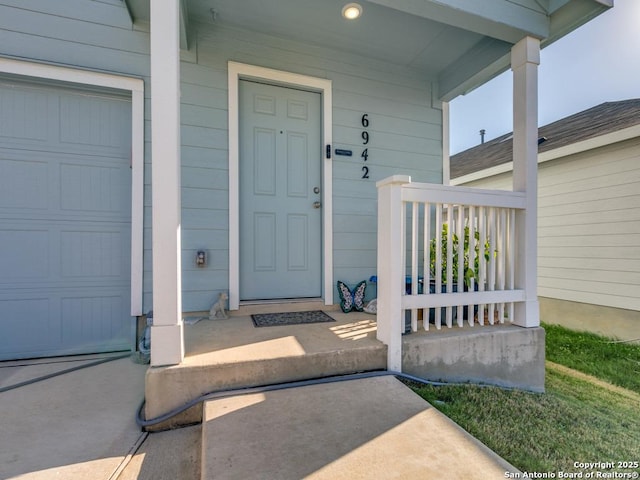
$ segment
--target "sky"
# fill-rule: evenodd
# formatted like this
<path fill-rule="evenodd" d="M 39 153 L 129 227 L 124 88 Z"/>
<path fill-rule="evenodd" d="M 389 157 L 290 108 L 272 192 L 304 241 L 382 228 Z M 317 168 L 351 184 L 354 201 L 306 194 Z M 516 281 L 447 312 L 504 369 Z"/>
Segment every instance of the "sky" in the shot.
<path fill-rule="evenodd" d="M 604 102 L 640 97 L 640 0 L 614 0 L 614 7 L 541 51 L 541 62 L 539 68 L 539 125 L 542 126 Z M 479 130 L 486 129 L 485 142 L 512 131 L 512 76 L 510 70 L 468 94 L 454 99 L 450 104 L 450 150 L 452 155 L 481 143 Z"/>

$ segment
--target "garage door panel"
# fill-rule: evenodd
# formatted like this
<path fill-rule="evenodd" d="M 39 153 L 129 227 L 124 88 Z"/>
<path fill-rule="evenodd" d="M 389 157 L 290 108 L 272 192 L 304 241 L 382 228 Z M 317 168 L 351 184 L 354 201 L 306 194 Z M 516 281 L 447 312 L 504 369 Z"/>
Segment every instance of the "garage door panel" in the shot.
<path fill-rule="evenodd" d="M 66 296 L 61 299 L 62 336 L 63 344 L 68 345 L 82 345 L 87 346 L 113 343 L 115 346 L 124 344 L 117 339 L 127 338 L 130 324 L 127 319 L 125 300 L 122 295 L 102 293 L 94 291 L 81 291 L 75 296 Z"/>
<path fill-rule="evenodd" d="M 57 222 L 36 218 L 19 221 L 5 219 L 0 231 L 0 289 L 24 288 L 24 284 L 29 284 L 34 288 L 52 288 L 61 283 L 75 287 L 88 283 L 100 285 L 128 288 L 130 280 L 130 246 L 131 232 L 129 224 L 125 224 L 72 221 Z M 37 223 L 40 228 L 24 228 Z"/>
<path fill-rule="evenodd" d="M 70 219 L 77 219 L 80 214 L 92 220 L 94 213 L 100 212 L 101 220 L 107 219 L 103 215 L 110 215 L 109 221 L 130 221 L 131 189 L 131 172 L 128 159 L 97 156 L 75 155 L 46 152 L 37 152 L 0 148 L 0 215 L 21 219 L 40 213 L 50 219 L 58 215 L 62 221 L 66 215 Z"/>
<path fill-rule="evenodd" d="M 26 142 L 27 144 L 38 143 L 44 143 L 48 141 L 49 133 L 50 98 L 48 94 L 40 89 L 36 88 L 23 87 L 16 84 L 8 83 L 0 86 L 0 124 L 0 138 L 18 143 Z"/>
<path fill-rule="evenodd" d="M 47 230 L 10 229 L 2 228 L 0 232 L 0 276 L 0 283 L 8 283 L 18 281 L 45 281 L 49 275 L 48 253 L 49 249 L 49 234 Z"/>
<path fill-rule="evenodd" d="M 0 316 L 3 322 L 3 334 L 5 345 L 3 349 L 6 353 L 33 352 L 44 349 L 60 348 L 62 341 L 62 335 L 59 317 L 50 317 L 52 299 L 20 295 L 20 298 L 6 300 L 0 299 Z"/>
<path fill-rule="evenodd" d="M 60 87 L 0 80 L 0 293 L 0 360 L 44 356 L 100 352 L 130 348 L 132 324 L 130 313 L 131 199 L 130 141 L 131 107 L 129 99 Z"/>
<path fill-rule="evenodd" d="M 117 155 L 125 153 L 122 146 L 127 144 L 127 139 L 130 134 L 130 122 L 129 115 L 130 107 L 128 102 L 102 98 L 94 96 L 90 97 L 75 95 L 62 95 L 60 99 L 60 128 L 59 139 L 61 144 L 66 144 L 75 149 L 82 149 L 87 146 L 97 153 L 104 154 L 110 152 Z"/>
<path fill-rule="evenodd" d="M 48 202 L 48 162 L 33 160 L 16 160 L 9 158 L 0 152 L 0 186 L 0 208 L 21 209 L 40 209 L 47 208 Z"/>
<path fill-rule="evenodd" d="M 61 232 L 60 250 L 61 266 L 61 275 L 63 279 L 70 280 L 81 277 L 99 277 L 103 281 L 120 279 L 123 283 L 127 284 L 129 272 L 127 267 L 129 254 L 127 239 L 123 231 L 76 231 L 66 230 Z"/>
<path fill-rule="evenodd" d="M 104 212 L 121 213 L 130 203 L 130 188 L 126 188 L 130 175 L 128 170 L 83 164 L 61 164 L 60 169 L 61 194 L 60 205 L 62 210 L 70 210 L 75 211 L 82 210 L 88 212 Z"/>

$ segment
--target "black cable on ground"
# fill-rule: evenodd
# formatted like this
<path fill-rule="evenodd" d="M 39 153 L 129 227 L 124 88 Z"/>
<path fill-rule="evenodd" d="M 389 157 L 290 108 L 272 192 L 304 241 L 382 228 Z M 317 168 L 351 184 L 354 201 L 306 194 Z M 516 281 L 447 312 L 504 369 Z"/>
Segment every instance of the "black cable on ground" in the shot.
<path fill-rule="evenodd" d="M 86 368 L 99 365 L 104 363 L 129 357 L 132 354 L 130 353 L 120 355 L 101 359 L 89 363 L 66 369 L 53 373 L 42 376 L 12 385 L 0 388 L 0 393 L 8 391 L 49 379 L 54 377 Z"/>
<path fill-rule="evenodd" d="M 486 387 L 497 387 L 493 385 L 462 383 L 452 383 L 432 381 L 424 379 L 411 375 L 400 372 L 390 371 L 375 371 L 360 373 L 343 375 L 306 380 L 244 388 L 223 390 L 204 394 L 162 415 L 147 420 L 142 417 L 142 413 L 145 405 L 145 400 L 143 400 L 137 411 L 136 418 L 136 423 L 141 427 L 149 427 L 166 421 L 204 401 L 239 395 L 244 395 L 260 393 L 306 386 L 332 383 L 385 376 L 393 376 L 419 383 L 435 386 L 454 386 L 458 385 Z"/>

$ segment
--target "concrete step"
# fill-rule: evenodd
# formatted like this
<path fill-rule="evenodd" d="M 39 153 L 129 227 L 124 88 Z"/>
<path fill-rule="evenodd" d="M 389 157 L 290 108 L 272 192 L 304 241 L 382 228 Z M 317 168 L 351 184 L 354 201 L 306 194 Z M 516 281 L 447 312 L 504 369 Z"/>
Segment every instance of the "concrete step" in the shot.
<path fill-rule="evenodd" d="M 227 478 L 311 479 L 366 478 L 460 478 L 482 480 L 504 478 L 506 473 L 519 471 L 484 446 L 393 377 L 386 376 L 244 395 L 206 401 L 204 409 L 202 431 L 202 479 Z"/>
<path fill-rule="evenodd" d="M 193 400 L 206 393 L 232 389 L 282 383 L 366 371 L 386 369 L 386 347 L 375 338 L 375 323 L 372 317 L 331 313 L 338 321 L 329 323 L 255 328 L 249 317 L 236 317 L 225 320 L 203 321 L 190 327 L 185 327 L 185 343 L 190 346 L 190 351 L 182 364 L 168 367 L 150 368 L 147 373 L 145 388 L 146 400 L 145 415 L 147 419 L 162 415 Z M 196 405 L 179 415 L 148 430 L 154 431 L 196 423 L 202 420 L 202 405 Z"/>

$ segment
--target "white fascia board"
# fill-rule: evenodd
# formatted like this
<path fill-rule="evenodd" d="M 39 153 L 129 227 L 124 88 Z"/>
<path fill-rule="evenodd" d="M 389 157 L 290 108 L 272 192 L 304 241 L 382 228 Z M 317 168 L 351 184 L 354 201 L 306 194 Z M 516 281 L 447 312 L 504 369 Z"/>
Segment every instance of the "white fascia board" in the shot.
<path fill-rule="evenodd" d="M 535 0 L 525 0 L 526 6 L 513 2 L 506 2 L 502 0 L 484 0 L 480 2 L 476 0 L 425 0 L 418 2 L 411 0 L 368 0 L 371 2 L 420 17 L 425 18 L 505 41 L 513 44 L 527 36 L 532 36 L 538 38 L 545 38 L 549 35 L 550 23 L 547 13 Z"/>
<path fill-rule="evenodd" d="M 551 150 L 538 154 L 538 164 L 591 150 L 638 137 L 640 137 L 640 124 L 634 126 L 582 141 Z M 468 174 L 451 180 L 451 185 L 464 185 L 471 182 L 509 172 L 513 170 L 513 162 L 509 162 L 492 167 Z"/>
<path fill-rule="evenodd" d="M 511 171 L 513 170 L 513 161 L 475 172 L 459 177 L 450 180 L 450 185 L 455 186 L 464 185 L 471 182 L 482 179 L 487 178 Z"/>

